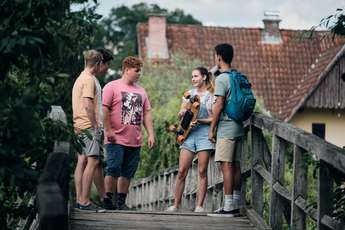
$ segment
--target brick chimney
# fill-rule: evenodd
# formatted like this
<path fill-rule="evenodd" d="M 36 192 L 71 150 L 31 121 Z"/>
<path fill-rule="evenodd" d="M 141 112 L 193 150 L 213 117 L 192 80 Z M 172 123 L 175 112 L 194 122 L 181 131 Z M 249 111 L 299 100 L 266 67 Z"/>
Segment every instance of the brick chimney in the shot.
<path fill-rule="evenodd" d="M 264 13 L 264 17 L 263 21 L 264 25 L 264 28 L 262 32 L 262 41 L 263 43 L 272 44 L 278 44 L 282 43 L 282 40 L 280 32 L 279 24 L 281 20 L 279 17 L 279 11 L 265 11 Z"/>
<path fill-rule="evenodd" d="M 154 15 L 150 15 L 148 25 L 149 33 L 148 31 L 148 36 L 146 40 L 147 50 L 147 54 L 148 58 L 153 59 L 168 59 L 169 57 L 168 46 L 166 34 L 166 16 L 161 14 L 156 14 Z"/>

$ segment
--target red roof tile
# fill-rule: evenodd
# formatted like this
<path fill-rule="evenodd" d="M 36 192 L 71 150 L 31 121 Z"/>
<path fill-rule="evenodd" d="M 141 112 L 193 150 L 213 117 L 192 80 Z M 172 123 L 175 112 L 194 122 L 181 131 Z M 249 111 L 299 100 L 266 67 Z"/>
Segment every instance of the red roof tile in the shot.
<path fill-rule="evenodd" d="M 312 39 L 305 38 L 309 31 L 295 30 L 280 30 L 283 42 L 279 44 L 263 44 L 261 36 L 263 29 L 259 28 L 241 28 L 211 27 L 196 25 L 176 25 L 167 24 L 167 36 L 169 53 L 182 52 L 192 57 L 200 59 L 206 66 L 210 67 L 214 65 L 213 56 L 213 49 L 217 44 L 226 42 L 232 44 L 234 48 L 234 54 L 233 67 L 247 75 L 252 83 L 256 96 L 261 97 L 263 100 L 266 108 L 276 117 L 283 120 L 288 118 L 293 110 L 299 103 L 304 96 L 315 86 L 318 78 L 327 65 L 337 53 L 345 43 L 345 39 L 336 38 L 334 41 L 330 36 L 326 36 L 328 32 L 315 32 Z M 138 37 L 139 53 L 144 59 L 146 56 L 147 48 L 145 43 L 145 39 L 148 34 L 148 28 L 147 24 L 138 24 Z M 306 81 L 306 84 L 301 84 L 301 81 Z M 304 89 L 299 90 L 298 85 Z M 310 67 L 314 64 L 314 68 Z M 318 59 L 317 63 L 314 61 Z"/>

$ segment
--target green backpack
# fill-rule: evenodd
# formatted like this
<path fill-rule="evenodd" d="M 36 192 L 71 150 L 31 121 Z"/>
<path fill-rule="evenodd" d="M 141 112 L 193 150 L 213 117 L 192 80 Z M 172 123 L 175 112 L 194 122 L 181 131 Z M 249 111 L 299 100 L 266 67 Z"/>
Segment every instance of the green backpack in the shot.
<path fill-rule="evenodd" d="M 239 123 L 241 123 L 249 118 L 252 114 L 254 110 L 256 101 L 255 97 L 251 88 L 251 84 L 245 75 L 235 70 L 232 70 L 228 72 L 223 72 L 228 74 L 230 82 L 231 91 L 228 99 L 225 106 L 224 111 L 228 116 L 230 118 Z"/>

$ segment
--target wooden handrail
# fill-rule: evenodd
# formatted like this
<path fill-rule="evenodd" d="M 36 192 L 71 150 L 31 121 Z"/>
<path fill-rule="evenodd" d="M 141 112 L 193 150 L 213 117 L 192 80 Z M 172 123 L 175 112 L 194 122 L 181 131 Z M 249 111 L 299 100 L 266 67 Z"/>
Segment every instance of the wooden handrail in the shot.
<path fill-rule="evenodd" d="M 343 224 L 331 218 L 332 206 L 333 181 L 330 166 L 345 174 L 345 150 L 331 144 L 312 134 L 306 132 L 294 126 L 260 114 L 254 114 L 249 124 L 250 130 L 242 141 L 242 160 L 241 168 L 243 179 L 251 179 L 251 191 L 252 197 L 247 214 L 253 222 L 257 223 L 258 229 L 282 229 L 283 215 L 291 229 L 306 229 L 306 217 L 310 216 L 317 224 L 317 229 L 342 229 Z M 157 209 L 161 210 L 172 204 L 173 200 L 174 186 L 178 169 L 174 167 L 163 171 L 156 175 L 139 180 L 132 185 L 129 195 L 129 202 L 132 207 L 147 210 Z M 211 211 L 218 207 L 222 200 L 222 177 L 216 166 L 212 154 L 208 169 L 208 177 L 209 183 L 205 205 L 206 210 Z M 308 202 L 307 195 L 307 170 L 308 166 L 303 158 L 308 155 L 315 161 L 320 162 L 317 193 L 317 208 L 312 207 Z M 191 209 L 195 206 L 197 179 L 197 165 L 193 164 L 188 174 L 182 204 L 182 208 Z M 285 170 L 284 168 L 288 145 L 293 145 L 293 184 L 291 192 L 286 188 L 284 178 Z M 264 208 L 264 181 L 270 186 L 269 222 L 265 223 L 263 216 Z M 272 143 L 268 143 L 264 136 L 263 132 L 272 135 Z M 242 183 L 242 198 L 245 198 L 246 183 Z M 271 145 L 272 152 L 268 149 Z"/>

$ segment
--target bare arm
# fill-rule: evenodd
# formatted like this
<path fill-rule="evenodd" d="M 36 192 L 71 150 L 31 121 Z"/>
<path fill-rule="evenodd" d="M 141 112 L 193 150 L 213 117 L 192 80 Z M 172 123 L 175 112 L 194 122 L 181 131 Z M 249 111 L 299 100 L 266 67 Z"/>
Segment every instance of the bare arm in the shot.
<path fill-rule="evenodd" d="M 114 143 L 115 141 L 115 137 L 113 133 L 112 132 L 110 122 L 110 111 L 109 107 L 103 105 L 103 115 L 104 119 L 103 124 L 104 122 L 104 127 L 107 138 L 109 142 Z"/>
<path fill-rule="evenodd" d="M 213 118 L 211 122 L 210 130 L 209 131 L 209 139 L 213 141 L 215 141 L 215 134 L 216 128 L 220 118 L 220 116 L 224 106 L 225 97 L 221 96 L 217 96 L 216 101 L 213 107 Z"/>
<path fill-rule="evenodd" d="M 152 115 L 150 110 L 146 110 L 144 114 L 144 118 L 143 123 L 145 128 L 148 135 L 148 143 L 150 148 L 152 148 L 154 145 L 155 140 L 154 139 L 154 132 L 153 128 Z"/>
<path fill-rule="evenodd" d="M 94 103 L 92 98 L 88 98 L 86 97 L 84 98 L 83 99 L 83 105 L 86 111 L 88 117 L 92 124 L 92 127 L 96 129 L 98 129 L 98 124 L 96 120 L 95 112 Z"/>

